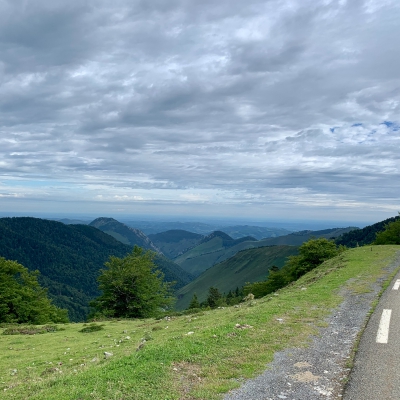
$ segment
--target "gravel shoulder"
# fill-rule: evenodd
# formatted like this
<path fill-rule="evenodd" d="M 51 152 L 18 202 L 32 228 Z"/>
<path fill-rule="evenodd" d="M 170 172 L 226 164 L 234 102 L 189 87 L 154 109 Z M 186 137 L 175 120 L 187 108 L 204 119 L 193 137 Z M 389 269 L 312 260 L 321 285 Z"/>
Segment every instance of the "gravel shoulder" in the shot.
<path fill-rule="evenodd" d="M 399 268 L 400 260 L 400 252 L 398 252 L 394 261 L 386 268 L 383 276 L 371 286 L 371 292 L 360 294 L 353 294 L 344 288 L 341 293 L 344 299 L 340 306 L 333 311 L 326 321 L 329 326 L 320 330 L 320 335 L 312 337 L 308 348 L 292 348 L 275 354 L 274 361 L 267 366 L 267 370 L 261 375 L 254 379 L 246 381 L 240 388 L 230 392 L 225 396 L 223 400 L 274 400 L 278 399 L 299 400 L 309 400 L 341 398 L 344 386 L 347 381 L 350 371 L 346 365 L 349 361 L 358 336 L 365 326 L 373 303 L 382 289 L 383 284 L 391 274 Z"/>

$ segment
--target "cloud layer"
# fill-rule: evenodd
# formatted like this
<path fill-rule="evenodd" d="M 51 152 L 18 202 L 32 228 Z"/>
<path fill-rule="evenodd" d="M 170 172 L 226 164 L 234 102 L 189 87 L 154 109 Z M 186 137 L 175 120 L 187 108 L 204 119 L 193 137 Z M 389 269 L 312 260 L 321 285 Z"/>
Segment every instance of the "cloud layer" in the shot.
<path fill-rule="evenodd" d="M 399 207 L 400 87 L 398 40 L 400 36 L 400 6 L 397 0 L 327 0 L 323 1 L 295 0 L 198 1 L 181 0 L 49 1 L 3 0 L 0 6 L 0 200 L 9 211 L 14 207 L 62 207 L 70 212 L 93 209 L 106 212 L 145 210 L 161 213 L 182 210 L 212 214 L 211 210 L 236 215 L 239 210 L 261 218 L 274 216 L 339 215 L 396 214 Z"/>

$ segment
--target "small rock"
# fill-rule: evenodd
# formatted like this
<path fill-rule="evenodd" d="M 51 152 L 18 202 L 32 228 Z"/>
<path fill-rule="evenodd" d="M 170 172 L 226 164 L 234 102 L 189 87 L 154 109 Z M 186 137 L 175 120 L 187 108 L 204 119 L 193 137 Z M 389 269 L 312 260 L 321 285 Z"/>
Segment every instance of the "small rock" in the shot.
<path fill-rule="evenodd" d="M 104 355 L 106 359 L 107 359 L 113 356 L 113 353 L 109 352 L 104 352 Z"/>
<path fill-rule="evenodd" d="M 16 375 L 18 371 L 16 370 L 18 369 L 12 369 L 10 373 L 12 375 Z"/>
<path fill-rule="evenodd" d="M 192 331 L 189 332 L 185 335 L 191 335 L 195 333 Z"/>
<path fill-rule="evenodd" d="M 90 361 L 93 362 L 97 362 L 100 360 L 96 357 L 95 357 Z"/>
<path fill-rule="evenodd" d="M 142 349 L 145 345 L 145 341 L 143 342 L 137 347 L 136 351 L 138 351 Z"/>
<path fill-rule="evenodd" d="M 130 340 L 132 338 L 130 336 L 126 336 L 125 339 L 126 340 Z"/>

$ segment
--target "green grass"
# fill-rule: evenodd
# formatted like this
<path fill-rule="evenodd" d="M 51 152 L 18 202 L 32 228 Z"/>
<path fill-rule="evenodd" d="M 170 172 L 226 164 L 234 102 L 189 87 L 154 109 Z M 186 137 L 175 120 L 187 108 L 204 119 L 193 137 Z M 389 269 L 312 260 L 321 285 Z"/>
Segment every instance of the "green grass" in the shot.
<path fill-rule="evenodd" d="M 0 336 L 0 388 L 2 399 L 75 399 L 152 399 L 157 400 L 182 399 L 220 399 L 223 393 L 239 385 L 243 380 L 259 374 L 273 358 L 274 353 L 285 348 L 308 345 L 311 334 L 318 333 L 318 326 L 323 326 L 329 312 L 341 302 L 339 291 L 344 286 L 355 293 L 369 289 L 370 285 L 384 275 L 384 269 L 394 257 L 400 246 L 375 246 L 371 252 L 369 247 L 352 249 L 311 272 L 289 287 L 250 304 L 243 304 L 238 308 L 227 308 L 163 320 L 106 321 L 102 323 L 104 330 L 83 334 L 79 332 L 85 324 L 68 324 L 60 326 L 66 330 L 35 335 Z M 248 329 L 237 329 L 235 324 L 250 325 Z M 113 353 L 112 357 L 104 359 L 104 351 Z"/>
<path fill-rule="evenodd" d="M 187 308 L 194 294 L 196 294 L 200 302 L 204 301 L 208 294 L 208 289 L 212 286 L 218 288 L 221 293 L 228 293 L 230 289 L 233 291 L 238 287 L 242 287 L 248 282 L 253 282 L 265 280 L 268 274 L 269 268 L 275 265 L 280 268 L 283 266 L 288 256 L 295 255 L 298 253 L 297 247 L 293 246 L 270 246 L 243 250 L 227 260 L 213 266 L 204 272 L 196 279 L 180 289 L 177 293 L 178 300 L 175 307 L 179 310 Z"/>

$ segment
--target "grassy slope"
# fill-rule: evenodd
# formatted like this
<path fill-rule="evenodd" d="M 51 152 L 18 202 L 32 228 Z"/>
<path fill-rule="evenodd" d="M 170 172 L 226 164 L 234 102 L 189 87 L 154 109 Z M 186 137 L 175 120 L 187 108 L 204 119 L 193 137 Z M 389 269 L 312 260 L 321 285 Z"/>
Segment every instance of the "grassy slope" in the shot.
<path fill-rule="evenodd" d="M 265 279 L 271 266 L 275 265 L 281 269 L 288 256 L 297 254 L 297 247 L 291 246 L 272 246 L 259 248 L 243 250 L 227 260 L 215 265 L 204 272 L 198 278 L 182 288 L 177 293 L 178 299 L 176 307 L 179 310 L 187 308 L 194 293 L 196 293 L 200 302 L 206 298 L 209 287 L 212 286 L 216 287 L 222 292 L 228 293 L 229 291 L 242 286 L 247 282 L 255 282 Z"/>
<path fill-rule="evenodd" d="M 274 353 L 288 347 L 308 345 L 309 335 L 317 333 L 319 326 L 324 326 L 324 319 L 340 302 L 339 290 L 344 286 L 356 292 L 367 291 L 370 284 L 383 275 L 383 270 L 393 259 L 400 246 L 376 246 L 371 252 L 369 247 L 352 249 L 301 278 L 297 283 L 279 292 L 278 296 L 269 296 L 250 304 L 242 304 L 240 308 L 228 308 L 159 321 L 151 319 L 147 320 L 106 322 L 104 331 L 84 335 L 78 332 L 82 324 L 65 324 L 65 331 L 33 336 L 0 336 L 0 389 L 3 399 L 146 399 L 162 400 L 175 399 L 218 399 L 227 391 L 237 386 L 245 379 L 264 371 L 266 363 L 272 362 Z M 136 351 L 141 339 L 147 335 L 153 336 L 142 349 Z M 115 353 L 112 358 L 105 360 L 102 355 L 105 350 Z M 250 329 L 235 329 L 236 323 L 252 325 Z M 90 361 L 97 356 L 101 361 Z M 283 318 L 282 324 L 276 318 Z"/>

